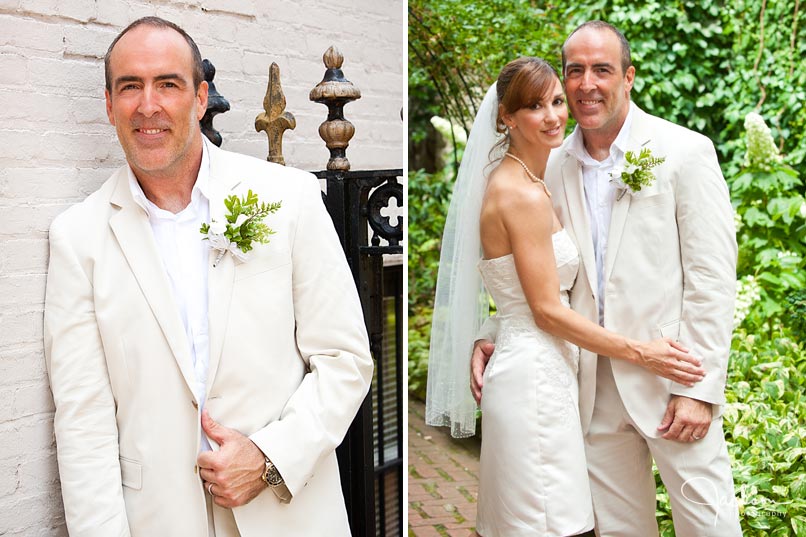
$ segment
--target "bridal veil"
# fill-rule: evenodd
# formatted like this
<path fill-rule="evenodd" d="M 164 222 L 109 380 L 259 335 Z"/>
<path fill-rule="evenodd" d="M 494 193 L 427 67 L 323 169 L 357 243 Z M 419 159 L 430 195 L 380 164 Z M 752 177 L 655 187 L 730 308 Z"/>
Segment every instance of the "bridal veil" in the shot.
<path fill-rule="evenodd" d="M 489 297 L 483 286 L 478 264 L 482 256 L 479 228 L 480 210 L 488 176 L 494 167 L 489 163 L 501 157 L 505 148 L 495 144 L 504 137 L 496 131 L 498 100 L 495 83 L 486 93 L 473 124 L 460 166 L 449 209 L 443 236 L 433 315 L 429 357 L 426 408 L 426 424 L 450 427 L 452 436 L 459 438 L 475 435 L 477 407 L 470 390 L 470 359 L 476 334 L 489 313 Z M 498 151 L 491 155 L 494 146 Z"/>

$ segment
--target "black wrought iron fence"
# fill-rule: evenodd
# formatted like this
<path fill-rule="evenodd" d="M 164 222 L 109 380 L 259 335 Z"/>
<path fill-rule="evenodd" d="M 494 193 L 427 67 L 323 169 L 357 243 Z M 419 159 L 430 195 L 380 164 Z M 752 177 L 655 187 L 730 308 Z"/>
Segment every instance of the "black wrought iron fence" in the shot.
<path fill-rule="evenodd" d="M 402 204 L 402 170 L 353 171 L 318 171 L 317 176 L 327 181 L 326 205 L 341 239 L 358 288 L 376 368 L 371 391 L 342 445 L 338 450 L 344 494 L 354 535 L 374 535 L 363 528 L 374 528 L 377 536 L 403 535 L 402 507 L 403 459 L 403 392 L 402 388 L 404 355 L 402 348 L 402 263 L 384 265 L 384 255 L 402 254 L 402 216 L 397 217 L 396 226 L 390 222 L 394 217 L 381 214 L 393 198 Z"/>

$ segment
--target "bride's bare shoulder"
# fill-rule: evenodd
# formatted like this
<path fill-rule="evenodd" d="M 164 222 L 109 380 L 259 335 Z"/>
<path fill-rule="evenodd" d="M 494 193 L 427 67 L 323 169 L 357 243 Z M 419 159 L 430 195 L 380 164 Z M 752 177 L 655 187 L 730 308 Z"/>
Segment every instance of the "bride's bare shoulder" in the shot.
<path fill-rule="evenodd" d="M 485 204 L 497 206 L 506 211 L 523 209 L 528 211 L 541 210 L 551 210 L 551 202 L 541 186 L 524 177 L 522 169 L 518 168 L 499 165 L 489 176 L 485 196 Z"/>

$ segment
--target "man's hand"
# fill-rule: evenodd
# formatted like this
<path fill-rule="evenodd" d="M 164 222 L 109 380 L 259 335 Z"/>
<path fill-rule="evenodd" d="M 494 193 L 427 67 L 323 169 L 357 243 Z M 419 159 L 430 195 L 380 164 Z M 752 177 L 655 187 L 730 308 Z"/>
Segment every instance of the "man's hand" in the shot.
<path fill-rule="evenodd" d="M 197 461 L 205 490 L 212 494 L 214 502 L 221 507 L 232 508 L 246 504 L 268 487 L 261 477 L 265 468 L 265 459 L 263 453 L 250 439 L 239 432 L 217 423 L 209 415 L 207 410 L 203 410 L 201 421 L 202 427 L 206 434 L 220 446 L 219 451 L 206 451 L 199 454 Z"/>
<path fill-rule="evenodd" d="M 483 378 L 483 374 L 489 360 L 495 349 L 495 345 L 490 340 L 479 340 L 475 342 L 470 364 L 471 372 L 471 390 L 476 403 L 480 404 L 482 394 Z"/>
<path fill-rule="evenodd" d="M 713 416 L 711 403 L 701 401 L 682 396 L 673 395 L 669 402 L 663 419 L 657 430 L 666 432 L 661 438 L 683 442 L 693 442 L 704 438 L 708 432 Z"/>

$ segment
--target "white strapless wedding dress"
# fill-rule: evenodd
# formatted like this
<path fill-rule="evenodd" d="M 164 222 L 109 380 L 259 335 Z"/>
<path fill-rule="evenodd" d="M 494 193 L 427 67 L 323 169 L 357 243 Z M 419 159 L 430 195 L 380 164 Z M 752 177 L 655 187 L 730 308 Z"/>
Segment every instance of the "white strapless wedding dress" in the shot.
<path fill-rule="evenodd" d="M 567 536 L 582 533 L 593 527 L 593 515 L 578 408 L 577 374 L 579 350 L 573 344 L 540 330 L 535 324 L 517 275 L 512 254 L 482 261 L 478 265 L 486 287 L 494 299 L 500 324 L 495 350 L 485 371 L 482 402 L 482 438 L 477 525 L 477 531 L 485 537 Z M 579 269 L 578 251 L 567 232 L 563 230 L 552 235 L 554 251 L 560 282 L 561 301 L 568 307 L 568 294 Z"/>

